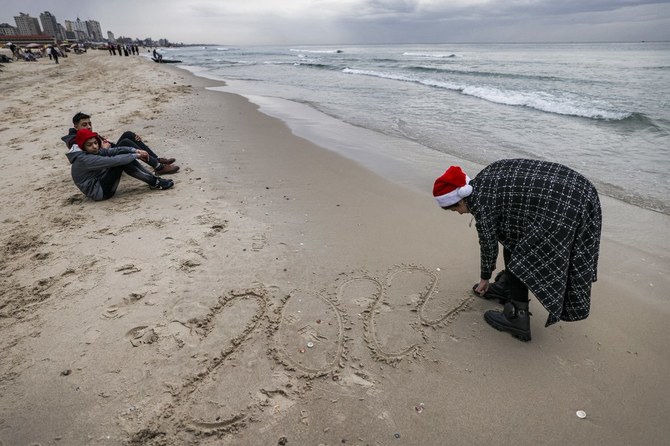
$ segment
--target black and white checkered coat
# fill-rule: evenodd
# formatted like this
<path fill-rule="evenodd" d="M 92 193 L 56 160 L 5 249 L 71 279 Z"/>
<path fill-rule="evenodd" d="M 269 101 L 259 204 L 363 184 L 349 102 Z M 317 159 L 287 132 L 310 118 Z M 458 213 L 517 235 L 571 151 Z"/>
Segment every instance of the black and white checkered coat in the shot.
<path fill-rule="evenodd" d="M 560 164 L 524 159 L 512 159 L 494 162 L 482 170 L 471 182 L 474 191 L 465 200 L 476 221 L 481 253 L 481 278 L 489 279 L 495 269 L 499 242 L 512 253 L 507 268 L 524 283 L 549 312 L 547 326 L 560 320 L 573 321 L 584 319 L 589 315 L 591 286 L 596 280 L 602 217 L 597 190 L 584 176 Z"/>

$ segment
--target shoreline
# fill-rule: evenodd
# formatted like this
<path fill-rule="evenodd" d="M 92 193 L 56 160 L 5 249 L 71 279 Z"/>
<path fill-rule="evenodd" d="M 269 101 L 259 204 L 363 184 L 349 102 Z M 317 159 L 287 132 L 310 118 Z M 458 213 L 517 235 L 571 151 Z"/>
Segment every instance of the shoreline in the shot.
<path fill-rule="evenodd" d="M 670 369 L 667 321 L 668 258 L 650 256 L 604 239 L 591 316 L 586 321 L 543 328 L 546 313 L 536 301 L 531 302 L 533 341 L 526 345 L 485 325 L 481 313 L 497 304 L 472 297 L 468 291 L 478 276 L 477 238 L 467 219 L 445 214 L 428 194 L 422 194 L 295 135 L 285 123 L 264 114 L 244 97 L 205 89 L 219 84 L 174 67 L 93 53 L 56 66 L 39 65 L 14 78 L 14 84 L 38 85 L 37 91 L 23 89 L 6 100 L 12 117 L 0 131 L 10 144 L 0 155 L 6 173 L 0 180 L 3 305 L 0 320 L 0 444 L 180 445 L 185 444 L 277 444 L 284 436 L 289 444 L 562 444 L 566 443 L 662 444 L 670 433 L 663 417 L 670 391 L 664 384 Z M 80 108 L 92 115 L 96 130 L 105 134 L 133 128 L 161 154 L 175 155 L 181 168 L 170 191 L 150 191 L 125 177 L 115 198 L 98 204 L 84 199 L 71 181 L 61 140 L 71 115 Z M 588 413 L 583 421 L 574 414 L 579 409 Z M 654 236 L 641 230 L 636 237 Z"/>
<path fill-rule="evenodd" d="M 394 137 L 410 137 L 401 143 L 408 152 L 424 152 L 424 147 L 411 148 L 413 135 L 439 159 L 441 152 L 484 165 L 499 158 L 528 157 L 560 162 L 577 170 L 592 180 L 601 193 L 654 212 L 669 214 L 668 200 L 664 194 L 667 184 L 659 175 L 662 171 L 663 159 L 658 139 L 654 142 L 643 136 L 645 131 L 639 128 L 631 135 L 633 122 L 580 118 L 551 113 L 527 111 L 522 107 L 511 107 L 509 121 L 496 113 L 505 113 L 505 106 L 496 106 L 485 101 L 463 103 L 467 98 L 455 93 L 440 98 L 440 103 L 452 104 L 447 110 L 447 125 L 437 125 L 438 119 L 430 119 L 430 104 L 425 112 L 428 124 L 422 125 L 415 112 L 407 111 L 407 123 L 402 109 L 392 112 L 379 111 L 379 118 L 373 118 L 377 113 L 366 104 L 376 103 L 373 95 L 369 100 L 353 101 L 349 112 L 342 99 L 348 93 L 334 86 L 332 102 L 323 92 L 330 91 L 322 70 L 284 68 L 290 60 L 281 59 L 282 65 L 276 68 L 290 79 L 293 71 L 299 81 L 282 82 L 260 65 L 258 75 L 254 75 L 255 69 L 236 68 L 219 70 L 216 63 L 207 63 L 202 67 L 186 64 L 182 66 L 200 75 L 223 79 L 222 71 L 231 75 L 228 91 L 244 95 L 263 95 L 265 105 L 270 101 L 283 105 L 271 107 L 285 115 L 284 120 L 293 128 L 299 128 L 321 139 L 312 141 L 327 147 L 333 144 L 332 130 L 323 135 L 315 135 L 320 129 L 338 126 L 338 116 L 355 126 L 361 124 L 391 136 L 385 139 L 393 146 Z M 278 49 L 268 48 L 267 54 L 241 50 L 227 57 L 252 63 L 257 59 L 271 63 L 284 54 Z M 183 60 L 195 63 L 211 56 L 216 60 L 227 53 L 200 51 L 182 53 Z M 334 115 L 336 119 L 324 125 L 326 118 L 315 117 L 316 113 L 304 109 L 304 102 Z M 498 116 L 501 122 L 493 133 L 482 130 L 489 125 L 482 116 Z M 353 78 L 352 85 L 359 85 L 358 94 L 365 98 L 366 78 Z M 378 156 L 386 147 L 382 143 L 370 150 L 370 157 Z M 332 70 L 338 67 L 337 60 L 326 59 L 322 62 Z M 295 100 L 299 104 L 291 104 L 273 96 L 281 96 Z M 340 145 L 345 145 L 349 135 L 340 135 Z M 602 145 L 603 141 L 610 141 L 612 150 Z M 413 102 L 400 92 L 400 100 Z M 327 78 L 337 86 L 337 76 Z M 636 105 L 630 103 L 626 109 L 637 110 Z M 401 157 L 406 156 L 402 147 L 397 151 Z M 377 80 L 368 85 L 375 90 Z M 502 130 L 506 125 L 511 129 L 507 133 Z M 363 109 L 369 110 L 364 116 L 360 114 Z M 656 181 L 659 187 L 648 187 Z M 378 105 L 390 105 L 385 100 Z M 306 115 L 316 122 L 305 120 Z M 436 103 L 435 111 L 442 110 Z"/>
<path fill-rule="evenodd" d="M 370 129 L 355 126 L 323 113 L 308 105 L 280 98 L 246 94 L 225 85 L 208 87 L 209 90 L 240 95 L 258 106 L 260 112 L 283 121 L 296 136 L 307 140 L 317 146 L 334 152 L 354 161 L 374 173 L 429 197 L 434 179 L 451 164 L 461 165 L 472 178 L 485 166 L 456 156 L 426 148 L 422 145 L 412 141 L 380 133 Z M 665 228 L 670 227 L 670 215 L 621 200 L 612 196 L 600 194 L 604 213 L 603 236 L 616 243 L 621 243 L 630 248 L 639 249 L 670 262 L 670 239 L 664 236 Z M 197 77 L 217 82 L 226 82 L 220 79 L 201 75 L 188 69 L 175 66 L 170 68 L 183 71 Z M 647 233 L 658 234 L 653 237 L 642 237 L 629 231 L 631 227 L 635 228 L 646 227 Z M 374 152 L 369 147 L 383 148 Z M 411 145 L 412 151 L 402 150 Z M 411 163 L 407 158 L 412 157 Z"/>

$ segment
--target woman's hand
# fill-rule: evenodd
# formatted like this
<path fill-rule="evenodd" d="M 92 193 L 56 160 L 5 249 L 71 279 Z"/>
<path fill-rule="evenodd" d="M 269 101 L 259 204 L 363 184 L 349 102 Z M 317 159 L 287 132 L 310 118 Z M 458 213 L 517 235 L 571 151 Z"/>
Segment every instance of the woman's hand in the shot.
<path fill-rule="evenodd" d="M 488 290 L 489 286 L 489 280 L 481 279 L 479 283 L 474 289 L 475 292 L 480 295 L 484 295 Z"/>

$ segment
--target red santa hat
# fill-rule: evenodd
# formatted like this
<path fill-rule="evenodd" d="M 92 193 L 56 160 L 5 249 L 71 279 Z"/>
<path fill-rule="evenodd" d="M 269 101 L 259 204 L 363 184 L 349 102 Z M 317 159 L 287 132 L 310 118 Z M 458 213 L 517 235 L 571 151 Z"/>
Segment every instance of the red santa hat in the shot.
<path fill-rule="evenodd" d="M 470 179 L 459 166 L 450 166 L 443 175 L 436 179 L 434 185 L 433 194 L 438 203 L 442 207 L 447 207 L 455 204 L 472 193 L 473 189 L 469 184 Z"/>

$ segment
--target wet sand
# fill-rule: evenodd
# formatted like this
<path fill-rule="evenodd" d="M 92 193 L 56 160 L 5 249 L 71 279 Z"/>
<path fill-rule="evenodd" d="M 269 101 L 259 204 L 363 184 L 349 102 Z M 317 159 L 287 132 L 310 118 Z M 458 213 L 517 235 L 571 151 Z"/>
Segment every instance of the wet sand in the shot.
<path fill-rule="evenodd" d="M 608 205 L 598 282 L 594 286 L 592 313 L 588 320 L 543 328 L 547 313 L 536 300 L 531 301 L 533 341 L 524 344 L 487 326 L 481 315 L 498 304 L 473 297 L 468 290 L 478 278 L 478 242 L 469 218 L 440 211 L 428 190 L 422 194 L 381 177 L 354 162 L 297 137 L 280 121 L 265 115 L 241 96 L 205 90 L 218 83 L 136 57 L 113 57 L 104 52 L 91 52 L 52 64 L 47 61 L 7 64 L 2 75 L 7 94 L 2 97 L 0 204 L 0 445 L 275 445 L 612 444 L 664 444 L 668 437 L 670 350 L 668 346 L 668 257 L 630 244 L 607 232 Z M 132 129 L 162 156 L 174 156 L 181 167 L 172 190 L 155 192 L 125 176 L 114 199 L 96 203 L 84 198 L 71 181 L 62 137 L 76 111 L 91 113 L 96 132 L 113 137 Z M 647 245 L 666 237 L 667 228 L 656 224 L 649 230 L 631 227 Z"/>

